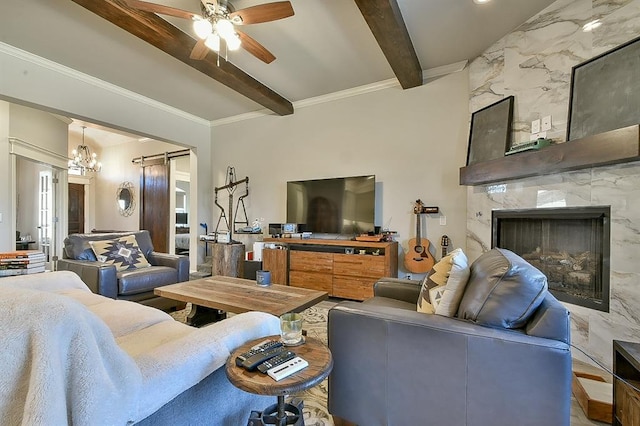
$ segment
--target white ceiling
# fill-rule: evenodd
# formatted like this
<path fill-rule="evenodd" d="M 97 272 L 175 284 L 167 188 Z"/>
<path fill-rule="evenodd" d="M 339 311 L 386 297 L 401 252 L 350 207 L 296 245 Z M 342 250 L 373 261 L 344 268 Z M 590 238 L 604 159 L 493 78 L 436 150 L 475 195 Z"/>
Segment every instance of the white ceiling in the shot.
<path fill-rule="evenodd" d="M 0 41 L 80 71 L 200 117 L 212 121 L 260 110 L 264 108 L 69 0 L 0 0 Z M 245 26 L 243 30 L 261 43 L 278 58 L 268 66 L 242 50 L 229 53 L 229 61 L 290 101 L 295 102 L 389 79 L 395 77 L 357 6 L 353 0 L 291 0 L 295 13 L 293 17 L 267 23 Z M 503 36 L 549 5 L 555 0 L 492 0 L 489 4 L 477 5 L 471 0 L 397 0 L 422 68 L 429 69 L 474 58 Z M 157 0 L 162 4 L 199 13 L 199 0 Z M 231 0 L 237 9 L 268 2 L 261 0 Z M 183 19 L 164 17 L 170 22 L 191 34 L 190 23 Z"/>

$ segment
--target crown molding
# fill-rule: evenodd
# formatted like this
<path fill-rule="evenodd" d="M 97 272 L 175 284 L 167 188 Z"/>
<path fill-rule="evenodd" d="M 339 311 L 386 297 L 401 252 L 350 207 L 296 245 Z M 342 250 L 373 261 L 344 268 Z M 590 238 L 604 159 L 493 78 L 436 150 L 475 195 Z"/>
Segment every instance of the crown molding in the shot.
<path fill-rule="evenodd" d="M 134 101 L 196 123 L 200 125 L 208 126 L 212 125 L 210 121 L 199 117 L 163 103 L 144 96 L 121 87 L 89 75 L 79 71 L 2 42 L 0 42 L 0 53 L 8 55 L 58 73 L 98 88 L 106 90 Z"/>
<path fill-rule="evenodd" d="M 0 52 L 31 63 L 83 82 L 109 91 L 132 100 L 166 112 L 204 126 L 217 127 L 233 123 L 275 114 L 268 108 L 211 121 L 207 120 L 118 86 L 23 50 L 0 41 Z M 293 102 L 294 109 L 303 108 L 391 88 L 401 87 L 396 77 L 385 80 L 303 100 Z M 423 83 L 427 83 L 435 78 L 464 70 L 469 61 L 465 60 L 459 62 L 429 69 L 423 71 Z"/>
<path fill-rule="evenodd" d="M 356 87 L 328 94 L 293 102 L 294 110 L 311 106 L 330 102 L 351 97 L 358 96 L 368 93 L 401 86 L 396 77 L 386 80 Z M 462 61 L 426 70 L 423 70 L 423 83 L 427 83 L 436 78 L 464 70 L 468 63 L 468 60 Z M 274 115 L 270 110 L 266 109 L 238 115 L 217 120 L 211 121 L 211 126 L 216 127 L 246 120 L 262 117 L 266 115 Z"/>

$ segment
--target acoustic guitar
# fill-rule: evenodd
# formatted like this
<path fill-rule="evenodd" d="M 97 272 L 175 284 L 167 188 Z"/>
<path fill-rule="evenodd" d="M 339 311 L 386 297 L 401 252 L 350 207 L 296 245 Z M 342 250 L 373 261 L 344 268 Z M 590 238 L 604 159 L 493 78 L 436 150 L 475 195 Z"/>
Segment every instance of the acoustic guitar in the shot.
<path fill-rule="evenodd" d="M 410 272 L 417 273 L 425 273 L 431 270 L 435 262 L 434 258 L 429 251 L 430 241 L 425 238 L 421 238 L 421 217 L 423 206 L 423 204 L 419 198 L 414 205 L 414 212 L 416 215 L 416 237 L 409 240 L 408 245 L 408 249 L 405 255 L 404 262 L 405 266 Z"/>

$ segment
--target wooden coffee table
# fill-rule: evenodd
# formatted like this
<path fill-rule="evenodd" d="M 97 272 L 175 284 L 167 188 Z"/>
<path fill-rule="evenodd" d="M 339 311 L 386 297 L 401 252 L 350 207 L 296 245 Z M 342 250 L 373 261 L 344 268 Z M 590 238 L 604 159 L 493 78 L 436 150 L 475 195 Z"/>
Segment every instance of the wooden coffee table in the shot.
<path fill-rule="evenodd" d="M 277 396 L 277 404 L 270 406 L 262 412 L 252 412 L 250 416 L 249 425 L 261 425 L 266 424 L 285 425 L 289 424 L 304 425 L 302 417 L 302 401 L 296 404 L 285 404 L 285 396 L 305 390 L 321 383 L 331 372 L 333 365 L 333 360 L 329 348 L 317 339 L 307 336 L 305 342 L 301 345 L 288 348 L 309 363 L 307 367 L 277 382 L 269 376 L 258 371 L 250 372 L 240 367 L 236 366 L 235 359 L 238 355 L 249 350 L 253 346 L 267 339 L 279 340 L 280 336 L 270 336 L 257 339 L 247 343 L 235 350 L 228 359 L 225 368 L 226 374 L 231 383 L 244 391 L 256 394 Z"/>
<path fill-rule="evenodd" d="M 154 293 L 159 296 L 192 304 L 192 309 L 187 320 L 190 325 L 199 326 L 224 318 L 227 312 L 240 313 L 251 311 L 262 311 L 278 316 L 288 312 L 299 312 L 329 297 L 326 292 L 275 284 L 266 287 L 258 286 L 254 280 L 223 276 L 214 276 L 155 288 Z"/>

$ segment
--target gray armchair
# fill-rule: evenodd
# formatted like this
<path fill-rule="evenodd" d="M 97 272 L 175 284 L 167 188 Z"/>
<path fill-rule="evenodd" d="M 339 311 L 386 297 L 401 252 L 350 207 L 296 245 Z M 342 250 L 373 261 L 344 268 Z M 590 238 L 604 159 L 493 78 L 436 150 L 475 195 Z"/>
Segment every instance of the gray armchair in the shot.
<path fill-rule="evenodd" d="M 540 304 L 522 328 L 514 329 L 487 326 L 476 321 L 416 312 L 416 304 L 420 291 L 420 282 L 386 278 L 377 282 L 374 288 L 374 297 L 362 303 L 342 301 L 328 312 L 328 341 L 334 360 L 334 367 L 329 379 L 328 409 L 338 424 L 350 423 L 369 426 L 384 425 L 533 426 L 545 425 L 568 426 L 570 422 L 571 390 L 571 356 L 569 342 L 569 313 L 547 290 L 545 280 Z M 468 285 L 460 306 L 476 303 L 484 298 L 470 289 Z M 470 280 L 487 280 L 491 273 L 475 271 L 473 263 Z"/>
<path fill-rule="evenodd" d="M 133 301 L 167 310 L 180 306 L 179 302 L 156 296 L 153 291 L 157 287 L 189 280 L 189 261 L 188 257 L 155 252 L 148 231 L 142 230 L 133 232 L 100 233 L 82 234 L 71 234 L 64 241 L 63 259 L 57 260 L 57 269 L 72 271 L 79 275 L 85 284 L 95 293 L 115 299 L 121 299 Z M 134 235 L 138 246 L 151 266 L 145 268 L 117 271 L 115 266 L 97 261 L 88 241 L 108 240 L 128 235 Z"/>

